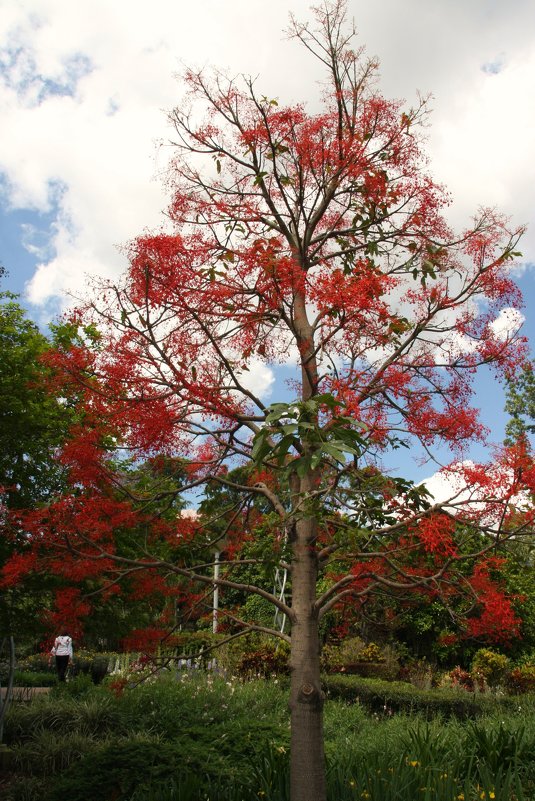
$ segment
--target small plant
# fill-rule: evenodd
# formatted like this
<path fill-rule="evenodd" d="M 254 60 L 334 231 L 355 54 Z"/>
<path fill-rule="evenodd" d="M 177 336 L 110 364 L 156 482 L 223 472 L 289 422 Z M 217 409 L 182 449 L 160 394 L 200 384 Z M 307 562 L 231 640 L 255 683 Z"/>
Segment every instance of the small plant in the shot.
<path fill-rule="evenodd" d="M 509 663 L 508 657 L 488 649 L 481 649 L 476 652 L 472 661 L 472 672 L 475 677 L 482 677 L 489 686 L 493 688 L 501 684 L 505 677 Z"/>
<path fill-rule="evenodd" d="M 470 723 L 467 728 L 464 746 L 464 750 L 467 755 L 472 753 L 475 757 L 478 764 L 483 764 L 490 773 L 497 774 L 500 769 L 517 769 L 519 762 L 521 762 L 527 747 L 525 726 L 519 725 L 513 729 L 502 722 L 497 726 L 490 726 L 486 723 Z"/>
<path fill-rule="evenodd" d="M 243 678 L 261 677 L 266 678 L 274 676 L 287 674 L 289 672 L 288 655 L 288 649 L 268 642 L 256 650 L 243 655 L 241 659 L 236 665 L 236 671 L 237 675 Z"/>
<path fill-rule="evenodd" d="M 340 647 L 337 645 L 327 644 L 323 646 L 321 656 L 321 662 L 322 670 L 329 673 L 334 672 L 339 672 L 343 666 L 343 660 L 341 656 Z"/>
<path fill-rule="evenodd" d="M 385 658 L 382 652 L 380 647 L 376 644 L 372 642 L 365 646 L 359 655 L 359 661 L 366 662 L 370 662 L 381 663 L 385 661 Z"/>
<path fill-rule="evenodd" d="M 475 688 L 473 676 L 467 671 L 456 665 L 450 672 L 446 674 L 440 686 L 444 686 L 462 689 L 469 692 L 473 692 Z"/>
<path fill-rule="evenodd" d="M 339 647 L 339 653 L 342 664 L 348 664 L 360 661 L 360 655 L 365 647 L 364 641 L 359 637 L 351 637 L 343 640 Z"/>
<path fill-rule="evenodd" d="M 526 693 L 531 692 L 535 692 L 535 665 L 531 664 L 526 664 L 513 668 L 510 672 L 507 677 L 506 683 L 508 691 L 514 694 Z"/>
<path fill-rule="evenodd" d="M 4 801 L 41 801 L 45 796 L 45 783 L 42 777 L 30 776 L 19 776 L 10 783 L 5 791 L 6 795 Z"/>
<path fill-rule="evenodd" d="M 406 673 L 407 675 L 407 679 L 412 685 L 421 690 L 429 690 L 436 686 L 437 677 L 433 668 L 424 658 L 420 660 L 413 660 L 407 667 Z"/>

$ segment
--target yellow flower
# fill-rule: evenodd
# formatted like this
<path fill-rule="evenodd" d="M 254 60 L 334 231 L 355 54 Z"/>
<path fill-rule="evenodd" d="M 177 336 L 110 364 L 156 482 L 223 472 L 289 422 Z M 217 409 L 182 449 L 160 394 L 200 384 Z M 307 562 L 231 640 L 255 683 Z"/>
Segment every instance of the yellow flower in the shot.
<path fill-rule="evenodd" d="M 349 785 L 351 787 L 355 787 L 355 783 L 356 784 L 354 780 L 350 780 Z"/>
<path fill-rule="evenodd" d="M 416 767 L 420 765 L 419 761 L 413 760 L 414 761 L 409 761 L 409 763 L 408 764 L 412 767 Z"/>
<path fill-rule="evenodd" d="M 370 793 L 368 793 L 365 789 L 361 794 L 361 798 L 367 799 L 370 798 Z"/>
<path fill-rule="evenodd" d="M 465 797 L 463 793 L 459 793 L 457 797 L 457 801 L 465 801 Z"/>
<path fill-rule="evenodd" d="M 495 794 L 492 790 L 490 793 L 489 791 L 489 798 L 491 799 L 495 799 Z"/>

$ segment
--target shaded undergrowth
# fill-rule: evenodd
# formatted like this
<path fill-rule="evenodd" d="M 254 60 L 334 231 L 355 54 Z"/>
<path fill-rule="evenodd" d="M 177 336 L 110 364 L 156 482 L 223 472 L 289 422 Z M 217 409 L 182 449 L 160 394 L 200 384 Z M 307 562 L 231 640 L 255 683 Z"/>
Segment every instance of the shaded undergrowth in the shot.
<path fill-rule="evenodd" d="M 11 749 L 11 779 L 5 801 L 98 801 L 250 801 L 251 797 L 268 801 L 289 801 L 289 732 L 286 687 L 272 681 L 232 682 L 200 675 L 180 681 L 162 681 L 138 687 L 117 698 L 106 687 L 70 686 L 25 704 L 13 705 L 6 724 L 6 737 Z M 535 797 L 535 725 L 532 702 L 522 698 L 514 711 L 499 706 L 473 721 L 438 716 L 427 720 L 423 714 L 370 714 L 358 703 L 329 699 L 324 710 L 329 800 L 421 801 L 526 801 Z"/>

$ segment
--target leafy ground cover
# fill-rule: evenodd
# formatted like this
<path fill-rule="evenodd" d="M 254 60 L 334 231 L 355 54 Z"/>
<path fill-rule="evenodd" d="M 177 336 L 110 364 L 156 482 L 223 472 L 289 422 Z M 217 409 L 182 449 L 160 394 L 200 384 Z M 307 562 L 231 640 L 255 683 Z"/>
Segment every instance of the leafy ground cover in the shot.
<path fill-rule="evenodd" d="M 53 689 L 48 697 L 12 706 L 6 725 L 6 738 L 11 750 L 11 774 L 9 784 L 3 788 L 5 801 L 59 801 L 67 797 L 72 801 L 228 801 L 288 801 L 288 730 L 286 679 L 242 682 L 185 673 L 182 681 L 159 680 L 116 695 L 107 686 L 93 687 L 88 677 L 80 677 L 63 688 Z M 334 698 L 332 693 L 327 697 L 325 718 L 329 795 L 332 801 L 359 799 L 366 801 L 493 801 L 526 801 L 535 797 L 535 698 L 520 695 L 507 706 L 492 697 L 477 718 L 398 712 L 388 709 L 371 713 L 353 697 Z M 353 680 L 357 690 L 363 680 Z M 354 677 L 343 677 L 348 686 Z"/>

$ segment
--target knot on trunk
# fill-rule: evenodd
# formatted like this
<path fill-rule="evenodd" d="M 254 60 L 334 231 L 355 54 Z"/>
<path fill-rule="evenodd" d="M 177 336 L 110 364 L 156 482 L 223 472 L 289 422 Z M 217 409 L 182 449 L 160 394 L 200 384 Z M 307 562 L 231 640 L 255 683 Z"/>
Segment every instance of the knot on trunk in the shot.
<path fill-rule="evenodd" d="M 304 704 L 312 704 L 321 702 L 322 698 L 321 690 L 309 682 L 304 682 L 300 687 L 298 692 L 297 701 Z"/>

